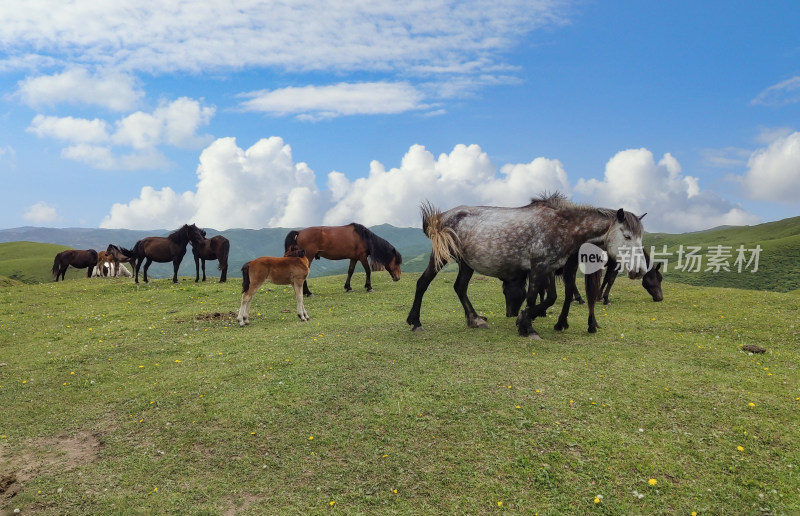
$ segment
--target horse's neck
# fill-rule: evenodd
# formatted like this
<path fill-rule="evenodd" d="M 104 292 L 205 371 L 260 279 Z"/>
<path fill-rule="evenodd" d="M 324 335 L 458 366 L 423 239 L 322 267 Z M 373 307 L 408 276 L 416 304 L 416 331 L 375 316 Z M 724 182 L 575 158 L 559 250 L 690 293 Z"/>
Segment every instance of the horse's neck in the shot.
<path fill-rule="evenodd" d="M 582 244 L 588 242 L 597 244 L 602 243 L 609 229 L 612 222 L 609 217 L 593 208 L 587 210 L 585 216 L 577 218 L 574 227 L 573 234 L 578 241 Z"/>

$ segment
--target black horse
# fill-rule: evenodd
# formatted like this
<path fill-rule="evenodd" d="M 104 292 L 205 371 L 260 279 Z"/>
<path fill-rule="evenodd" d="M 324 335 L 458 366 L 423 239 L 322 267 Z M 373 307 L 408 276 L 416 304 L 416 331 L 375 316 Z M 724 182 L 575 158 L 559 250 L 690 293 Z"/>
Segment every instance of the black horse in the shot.
<path fill-rule="evenodd" d="M 228 239 L 220 235 L 215 236 L 210 239 L 205 238 L 206 234 L 205 230 L 200 230 L 203 237 L 198 243 L 192 242 L 192 251 L 196 267 L 196 282 L 200 281 L 200 268 L 202 262 L 203 281 L 206 281 L 205 264 L 206 260 L 218 260 L 218 268 L 221 272 L 219 283 L 225 282 L 227 278 L 228 258 L 230 247 L 230 243 Z"/>
<path fill-rule="evenodd" d="M 575 254 L 569 258 L 564 267 L 558 270 L 550 278 L 548 287 L 553 286 L 557 278 L 562 278 L 565 286 L 565 298 L 558 321 L 554 326 L 555 331 L 561 331 L 568 328 L 568 316 L 572 301 L 584 304 L 576 284 L 576 277 L 580 258 Z M 585 277 L 587 299 L 589 299 L 590 327 L 592 319 L 597 327 L 594 311 L 594 301 L 604 299 L 604 304 L 608 304 L 608 293 L 619 272 L 616 261 L 610 258 L 606 265 L 607 269 L 601 286 L 599 280 L 602 269 Z M 525 278 L 520 281 L 503 281 L 503 291 L 506 302 L 506 312 L 507 318 L 517 316 L 525 297 Z M 661 262 L 654 267 L 649 269 L 642 279 L 642 285 L 656 302 L 664 300 L 661 285 L 663 277 L 660 271 Z M 537 290 L 537 294 L 549 308 L 556 300 L 555 287 Z M 644 250 L 645 264 L 650 267 L 650 255 Z"/>
<path fill-rule="evenodd" d="M 186 252 L 187 245 L 191 241 L 193 245 L 198 244 L 203 238 L 201 231 L 195 224 L 190 225 L 186 224 L 166 237 L 147 237 L 136 242 L 131 250 L 121 248 L 120 250 L 124 256 L 130 258 L 135 270 L 135 283 L 138 283 L 138 275 L 142 262 L 146 260 L 144 267 L 144 282 L 148 283 L 147 271 L 153 261 L 161 263 L 172 262 L 174 267 L 173 282 L 178 283 L 177 275 L 180 264 Z"/>
<path fill-rule="evenodd" d="M 91 277 L 93 269 L 97 264 L 98 258 L 98 253 L 94 250 L 91 249 L 87 250 L 68 250 L 60 252 L 55 256 L 54 263 L 51 271 L 57 283 L 60 275 L 62 282 L 69 265 L 79 269 L 88 268 L 87 273 L 87 277 Z"/>
<path fill-rule="evenodd" d="M 642 279 L 642 286 L 651 296 L 654 302 L 659 302 L 663 300 L 663 292 L 661 286 L 663 276 L 660 271 L 662 263 L 660 262 L 654 267 L 650 268 L 651 260 L 648 253 L 644 251 L 645 260 L 649 269 Z M 618 274 L 618 268 L 616 263 L 613 259 L 609 259 L 606 272 L 601 285 L 601 293 L 598 302 L 601 298 L 605 305 L 609 304 L 609 293 L 615 281 Z"/>

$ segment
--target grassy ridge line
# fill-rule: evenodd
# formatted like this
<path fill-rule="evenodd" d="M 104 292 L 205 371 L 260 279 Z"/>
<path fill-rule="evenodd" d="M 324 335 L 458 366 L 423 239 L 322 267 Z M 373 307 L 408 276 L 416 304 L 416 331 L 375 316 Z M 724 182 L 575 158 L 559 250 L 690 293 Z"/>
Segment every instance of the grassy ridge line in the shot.
<path fill-rule="evenodd" d="M 499 281 L 476 276 L 469 289 L 474 306 L 489 319 L 489 330 L 468 330 L 452 287 L 454 274 L 439 275 L 426 295 L 421 315 L 426 331 L 412 334 L 404 322 L 413 296 L 415 274 L 393 284 L 384 273 L 375 277 L 375 294 L 341 292 L 342 277 L 318 278 L 306 306 L 313 320 L 298 322 L 290 288 L 262 289 L 253 302 L 251 327 L 241 328 L 224 314 L 239 307 L 239 283 L 196 285 L 185 276 L 177 287 L 163 279 L 138 288 L 124 280 L 85 280 L 8 288 L 0 291 L 0 393 L 0 475 L 31 475 L 14 499 L 0 498 L 0 510 L 42 513 L 320 514 L 332 510 L 353 514 L 495 514 L 499 513 L 584 514 L 795 513 L 800 511 L 800 431 L 796 424 L 800 403 L 799 295 L 664 284 L 666 301 L 652 304 L 637 282 L 619 279 L 613 305 L 599 308 L 600 333 L 585 333 L 585 307 L 573 307 L 572 327 L 563 334 L 552 331 L 554 316 L 534 322 L 545 340 L 535 342 L 516 337 L 513 320 L 505 318 Z M 55 444 L 76 436 L 95 444 L 96 453 L 69 463 Z M 743 342 L 767 347 L 766 355 L 747 355 L 739 350 Z"/>
<path fill-rule="evenodd" d="M 62 245 L 27 242 L 0 243 L 0 276 L 25 283 L 31 283 L 50 282 L 54 281 L 54 277 L 51 273 L 55 254 L 71 248 Z M 86 278 L 86 269 L 76 269 L 71 267 L 66 271 L 65 279 Z"/>
<path fill-rule="evenodd" d="M 752 226 L 730 227 L 677 235 L 672 234 L 650 233 L 645 236 L 645 246 L 668 244 L 672 253 L 681 245 L 729 245 L 735 248 L 741 245 L 752 248 L 772 241 L 775 246 L 765 251 L 761 258 L 763 264 L 790 261 L 797 253 L 797 241 L 790 237 L 800 237 L 800 216 L 788 219 Z M 26 240 L 64 244 L 81 249 L 92 247 L 99 250 L 112 243 L 130 247 L 142 236 L 166 234 L 166 230 L 155 232 L 71 228 L 62 230 L 49 228 L 18 228 L 14 230 L 0 230 L 0 241 Z M 209 236 L 222 234 L 231 240 L 229 276 L 240 276 L 240 267 L 245 262 L 259 256 L 280 256 L 283 251 L 283 242 L 289 228 L 266 228 L 258 230 L 235 229 L 224 231 L 209 230 Z M 791 266 L 781 269 L 776 268 L 768 275 L 760 272 L 756 275 L 758 280 L 744 279 L 742 274 L 688 274 L 676 272 L 674 281 L 716 286 L 787 291 L 799 288 L 797 275 L 800 267 Z M 388 225 L 379 225 L 370 229 L 390 242 L 404 255 L 404 272 L 422 272 L 427 265 L 431 245 L 420 229 L 398 228 Z M 316 260 L 311 268 L 311 277 L 346 273 L 348 261 Z M 171 264 L 152 264 L 151 275 L 156 278 L 170 277 L 172 273 Z M 178 273 L 186 276 L 194 274 L 194 264 L 189 250 Z M 215 262 L 211 262 L 206 273 L 219 277 Z M 675 264 L 677 257 L 673 254 L 671 264 Z M 359 265 L 357 270 L 363 274 Z"/>

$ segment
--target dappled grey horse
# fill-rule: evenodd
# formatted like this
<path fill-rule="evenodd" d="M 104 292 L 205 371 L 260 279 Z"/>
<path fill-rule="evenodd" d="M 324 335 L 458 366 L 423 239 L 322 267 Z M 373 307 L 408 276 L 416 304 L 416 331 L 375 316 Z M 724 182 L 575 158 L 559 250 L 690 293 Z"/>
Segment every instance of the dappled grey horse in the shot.
<path fill-rule="evenodd" d="M 613 210 L 572 203 L 559 193 L 532 200 L 529 205 L 516 208 L 480 206 L 461 206 L 442 212 L 427 202 L 421 206 L 423 231 L 432 241 L 432 251 L 428 266 L 418 280 L 414 299 L 407 321 L 415 331 L 422 329 L 420 314 L 422 299 L 430 283 L 449 260 L 458 261 L 459 269 L 454 288 L 464 309 L 468 327 L 476 328 L 487 327 L 486 318 L 477 314 L 467 296 L 468 283 L 474 272 L 501 279 L 515 285 L 523 285 L 527 279 L 526 307 L 517 320 L 518 334 L 538 339 L 531 322 L 556 301 L 555 286 L 550 279 L 584 243 L 593 243 L 604 248 L 610 257 L 619 261 L 625 258 L 621 248 L 641 249 L 643 228 L 639 217 L 622 209 Z M 630 277 L 640 277 L 647 272 L 641 260 L 632 260 L 626 264 Z M 536 293 L 545 289 L 549 292 L 544 303 L 536 304 Z"/>

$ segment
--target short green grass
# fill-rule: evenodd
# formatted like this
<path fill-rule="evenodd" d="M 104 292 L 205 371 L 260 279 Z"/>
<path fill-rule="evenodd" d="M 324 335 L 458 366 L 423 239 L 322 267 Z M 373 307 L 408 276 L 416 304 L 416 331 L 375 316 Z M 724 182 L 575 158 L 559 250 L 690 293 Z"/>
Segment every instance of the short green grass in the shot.
<path fill-rule="evenodd" d="M 128 279 L 85 280 L 0 288 L 0 513 L 45 514 L 685 514 L 791 514 L 800 512 L 800 327 L 800 292 L 778 293 L 664 284 L 665 302 L 654 304 L 636 282 L 618 279 L 609 307 L 598 306 L 599 333 L 586 333 L 586 307 L 573 306 L 570 329 L 554 333 L 555 315 L 534 322 L 544 340 L 521 339 L 505 314 L 499 281 L 476 276 L 469 289 L 474 306 L 489 319 L 489 330 L 468 329 L 452 287 L 454 274 L 442 273 L 432 284 L 422 305 L 423 332 L 413 333 L 405 323 L 417 275 L 407 273 L 397 284 L 382 272 L 373 276 L 375 292 L 344 293 L 340 276 L 313 279 L 314 297 L 305 300 L 312 321 L 299 323 L 290 287 L 263 288 L 253 301 L 250 326 L 241 329 L 229 313 L 238 310 L 241 284 L 159 280 L 137 287 Z M 764 355 L 750 355 L 739 348 L 752 343 L 767 349 Z"/>

